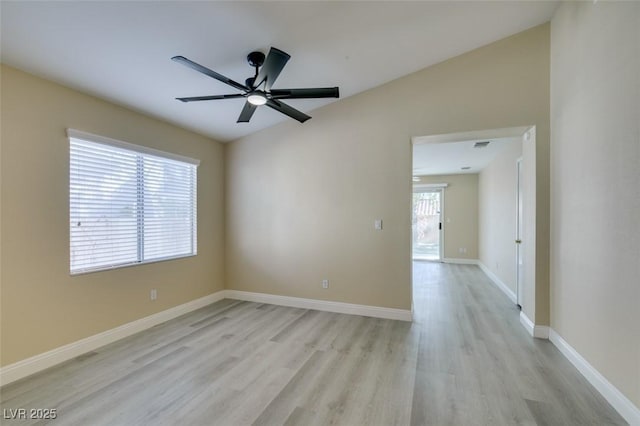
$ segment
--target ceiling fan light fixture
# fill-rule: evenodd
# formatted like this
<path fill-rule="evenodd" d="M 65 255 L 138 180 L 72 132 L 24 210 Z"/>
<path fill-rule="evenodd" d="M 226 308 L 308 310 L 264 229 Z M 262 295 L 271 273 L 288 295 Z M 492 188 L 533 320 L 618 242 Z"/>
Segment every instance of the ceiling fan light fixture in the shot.
<path fill-rule="evenodd" d="M 266 97 L 260 94 L 252 94 L 247 97 L 248 102 L 252 104 L 257 106 L 266 104 L 267 100 Z"/>

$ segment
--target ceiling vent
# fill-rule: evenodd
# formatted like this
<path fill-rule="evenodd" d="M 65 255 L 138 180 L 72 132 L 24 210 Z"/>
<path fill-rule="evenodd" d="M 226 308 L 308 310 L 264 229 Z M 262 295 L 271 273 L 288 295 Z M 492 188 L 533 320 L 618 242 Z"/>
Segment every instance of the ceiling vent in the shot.
<path fill-rule="evenodd" d="M 491 141 L 485 141 L 481 142 L 477 142 L 474 144 L 474 148 L 483 148 L 487 147 L 490 142 Z"/>

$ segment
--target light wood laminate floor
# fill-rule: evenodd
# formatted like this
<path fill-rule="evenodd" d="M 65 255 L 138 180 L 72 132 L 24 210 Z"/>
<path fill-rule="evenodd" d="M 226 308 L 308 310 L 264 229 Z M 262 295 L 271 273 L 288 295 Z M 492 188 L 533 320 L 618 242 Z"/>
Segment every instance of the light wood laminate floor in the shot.
<path fill-rule="evenodd" d="M 626 423 L 549 342 L 530 338 L 518 321 L 519 312 L 476 266 L 414 262 L 415 321 L 410 323 L 228 300 L 224 300 L 2 388 L 0 397 L 2 409 L 56 408 L 58 417 L 52 424 L 67 425 L 351 425 L 616 425 Z M 33 421 L 6 421 L 2 424 L 27 424 Z"/>

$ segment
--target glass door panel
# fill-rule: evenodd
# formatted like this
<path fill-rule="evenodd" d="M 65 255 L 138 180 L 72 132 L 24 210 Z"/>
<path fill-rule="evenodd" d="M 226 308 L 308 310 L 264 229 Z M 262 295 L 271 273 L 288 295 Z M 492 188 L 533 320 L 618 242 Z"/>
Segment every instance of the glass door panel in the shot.
<path fill-rule="evenodd" d="M 412 243 L 413 253 L 413 259 L 422 260 L 441 260 L 441 190 L 436 191 L 418 192 L 413 193 Z"/>

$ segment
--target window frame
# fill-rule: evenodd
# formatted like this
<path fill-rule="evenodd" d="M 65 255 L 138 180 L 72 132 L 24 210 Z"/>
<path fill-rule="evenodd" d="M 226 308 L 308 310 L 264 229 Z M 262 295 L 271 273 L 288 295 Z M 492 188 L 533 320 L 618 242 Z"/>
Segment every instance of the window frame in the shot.
<path fill-rule="evenodd" d="M 69 258 L 69 272 L 72 276 L 117 269 L 160 262 L 197 256 L 198 205 L 197 198 L 198 176 L 198 168 L 201 160 L 122 141 L 69 128 L 67 132 L 67 140 L 69 152 L 68 157 L 69 162 L 68 172 L 67 193 L 69 244 L 68 250 Z M 105 265 L 72 269 L 71 254 L 72 241 L 71 220 L 71 178 L 71 147 L 72 139 L 99 144 L 136 153 L 143 156 L 148 156 L 180 162 L 194 166 L 195 179 L 193 191 L 195 192 L 193 200 L 193 229 L 191 233 L 191 253 L 179 254 L 155 258 L 148 260 L 139 257 L 134 261 Z M 138 225 L 136 232 L 137 244 L 144 246 L 144 238 Z"/>

